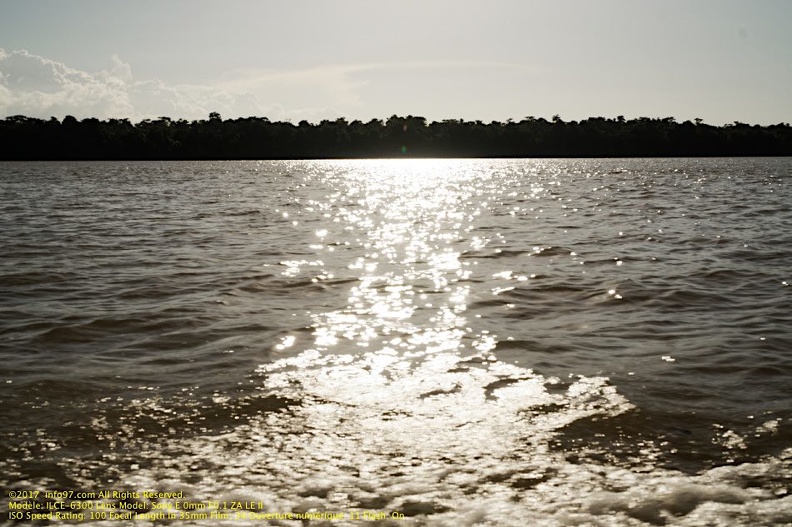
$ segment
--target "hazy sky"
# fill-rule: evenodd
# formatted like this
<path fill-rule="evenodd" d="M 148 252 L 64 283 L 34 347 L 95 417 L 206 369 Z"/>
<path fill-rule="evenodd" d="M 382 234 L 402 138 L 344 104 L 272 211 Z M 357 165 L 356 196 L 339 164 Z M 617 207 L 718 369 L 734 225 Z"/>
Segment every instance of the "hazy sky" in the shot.
<path fill-rule="evenodd" d="M 135 121 L 147 117 L 204 118 L 213 110 L 225 117 L 266 116 L 273 120 L 369 119 L 412 114 L 435 120 L 453 118 L 488 121 L 559 115 L 567 121 L 596 116 L 702 118 L 711 125 L 739 121 L 758 125 L 792 121 L 792 0 L 487 0 L 315 0 L 0 0 L 0 117 L 17 114 L 39 117 L 129 117 Z"/>

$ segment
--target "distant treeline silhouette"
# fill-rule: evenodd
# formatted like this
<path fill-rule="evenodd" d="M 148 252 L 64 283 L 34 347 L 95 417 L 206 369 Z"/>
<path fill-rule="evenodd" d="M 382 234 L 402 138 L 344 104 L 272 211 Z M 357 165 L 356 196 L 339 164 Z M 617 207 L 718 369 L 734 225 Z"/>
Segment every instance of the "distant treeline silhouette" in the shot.
<path fill-rule="evenodd" d="M 273 122 L 262 116 L 224 120 L 214 111 L 204 120 L 147 119 L 135 124 L 126 119 L 77 119 L 68 115 L 61 121 L 53 117 L 48 120 L 13 115 L 0 121 L 0 160 L 121 160 L 288 159 L 391 157 L 649 157 L 690 156 L 792 156 L 792 127 L 787 123 L 768 126 L 751 125 L 739 122 L 719 127 L 706 124 L 700 119 L 679 123 L 672 117 L 625 119 L 621 116 L 614 119 L 598 117 L 566 122 L 556 115 L 549 121 L 543 118 L 527 117 L 519 121 L 487 123 L 452 119 L 429 123 L 425 118 L 412 116 L 349 122 L 343 118 L 312 123 Z"/>

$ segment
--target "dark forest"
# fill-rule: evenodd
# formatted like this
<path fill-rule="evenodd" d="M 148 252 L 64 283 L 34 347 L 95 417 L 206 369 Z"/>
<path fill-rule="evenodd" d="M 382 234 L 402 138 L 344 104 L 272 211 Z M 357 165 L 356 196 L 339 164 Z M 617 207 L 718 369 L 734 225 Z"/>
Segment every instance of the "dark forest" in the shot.
<path fill-rule="evenodd" d="M 68 115 L 61 121 L 54 117 L 47 120 L 14 115 L 0 121 L 0 160 L 193 160 L 216 159 L 291 159 L 397 157 L 626 157 L 758 156 L 792 156 L 792 127 L 787 123 L 763 126 L 735 122 L 724 126 L 711 126 L 698 119 L 679 123 L 672 117 L 625 119 L 621 116 L 613 119 L 598 117 L 566 122 L 556 115 L 551 120 L 529 117 L 516 121 L 488 123 L 451 119 L 431 123 L 422 117 L 391 117 L 387 120 L 351 121 L 342 118 L 312 123 L 273 122 L 261 116 L 226 120 L 214 111 L 205 120 L 189 121 L 162 117 L 133 124 L 127 119 L 77 119 Z"/>

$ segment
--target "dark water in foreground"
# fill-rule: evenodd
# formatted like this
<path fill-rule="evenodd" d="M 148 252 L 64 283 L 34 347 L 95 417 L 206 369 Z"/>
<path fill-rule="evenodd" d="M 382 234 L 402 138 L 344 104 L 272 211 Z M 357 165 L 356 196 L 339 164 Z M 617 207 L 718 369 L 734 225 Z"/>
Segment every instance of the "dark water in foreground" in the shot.
<path fill-rule="evenodd" d="M 3 518 L 8 524 L 9 492 L 69 490 L 90 493 L 85 500 L 37 496 L 35 506 L 136 507 L 140 526 L 153 522 L 144 514 L 175 503 L 250 502 L 248 517 L 206 520 L 196 515 L 156 524 L 304 525 L 302 520 L 266 520 L 253 513 L 344 513 L 344 520 L 311 521 L 311 525 L 792 525 L 792 158 L 772 159 L 507 160 L 0 164 L 0 472 Z M 181 498 L 99 497 L 103 490 L 182 492 Z M 121 525 L 118 519 L 91 523 Z"/>

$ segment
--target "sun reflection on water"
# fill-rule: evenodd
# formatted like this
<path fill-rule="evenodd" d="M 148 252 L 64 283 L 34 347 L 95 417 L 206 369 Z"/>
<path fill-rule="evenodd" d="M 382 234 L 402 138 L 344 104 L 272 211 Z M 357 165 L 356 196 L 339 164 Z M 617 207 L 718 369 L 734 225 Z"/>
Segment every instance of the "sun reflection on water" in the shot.
<path fill-rule="evenodd" d="M 309 246 L 317 252 L 315 261 L 302 260 L 283 262 L 285 275 L 296 276 L 304 266 L 323 265 L 324 254 L 340 245 L 352 246 L 355 255 L 341 270 L 325 271 L 318 277 L 339 276 L 339 271 L 357 282 L 349 290 L 346 308 L 341 310 L 314 314 L 314 346 L 323 352 L 343 342 L 347 347 L 369 347 L 376 342 L 395 341 L 404 352 L 415 354 L 421 346 L 423 353 L 458 350 L 466 319 L 461 315 L 465 310 L 469 287 L 459 284 L 471 278 L 470 263 L 459 261 L 463 250 L 484 248 L 490 240 L 483 236 L 471 237 L 472 221 L 479 212 L 472 199 L 483 191 L 487 178 L 472 171 L 469 163 L 459 160 L 386 160 L 366 162 L 351 162 L 332 177 L 336 191 L 320 200 L 311 201 L 306 206 L 312 210 L 324 210 L 326 218 L 335 226 L 316 229 L 315 233 L 320 242 Z"/>
<path fill-rule="evenodd" d="M 343 308 L 312 312 L 312 339 L 299 354 L 260 366 L 262 391 L 302 401 L 295 415 L 284 415 L 266 424 L 287 435 L 291 456 L 286 458 L 267 449 L 291 475 L 293 487 L 306 488 L 308 480 L 294 479 L 294 458 L 317 460 L 339 474 L 330 484 L 348 489 L 348 508 L 371 502 L 403 507 L 418 501 L 426 514 L 438 513 L 466 502 L 468 494 L 508 493 L 509 486 L 492 483 L 523 477 L 524 473 L 543 473 L 557 460 L 549 454 L 547 442 L 557 428 L 587 416 L 620 414 L 631 407 L 603 378 L 577 378 L 562 382 L 498 360 L 494 354 L 500 339 L 468 314 L 473 284 L 504 280 L 508 285 L 491 288 L 492 298 L 508 292 L 529 278 L 510 269 L 482 277 L 474 254 L 503 254 L 503 238 L 498 231 L 478 222 L 482 212 L 499 191 L 492 183 L 493 172 L 464 160 L 391 160 L 339 163 L 323 182 L 332 192 L 305 205 L 323 212 L 327 224 L 315 229 L 314 255 L 286 265 L 285 273 L 323 273 L 349 283 Z M 536 246 L 534 255 L 548 248 Z M 500 247 L 487 249 L 495 240 Z"/>

